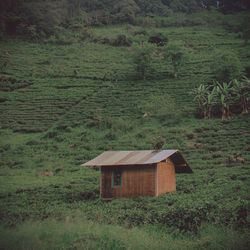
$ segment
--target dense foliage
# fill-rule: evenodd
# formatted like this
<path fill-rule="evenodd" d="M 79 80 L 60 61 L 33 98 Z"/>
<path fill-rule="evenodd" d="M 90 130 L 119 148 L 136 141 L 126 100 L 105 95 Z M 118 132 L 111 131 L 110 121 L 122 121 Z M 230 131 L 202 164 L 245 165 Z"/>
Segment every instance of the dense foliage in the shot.
<path fill-rule="evenodd" d="M 197 101 L 200 112 L 204 118 L 211 118 L 212 115 L 217 115 L 219 109 L 222 115 L 222 120 L 226 119 L 231 117 L 233 113 L 232 111 L 240 113 L 248 113 L 248 110 L 250 98 L 250 81 L 247 77 L 243 77 L 243 79 L 239 81 L 235 79 L 229 82 L 224 82 L 220 83 L 217 81 L 213 82 L 213 84 L 202 84 L 191 92 L 195 96 L 195 100 Z"/>
<path fill-rule="evenodd" d="M 239 0 L 235 1 L 227 0 L 216 1 L 194 0 L 119 0 L 42 0 L 1 0 L 0 5 L 0 27 L 1 35 L 8 34 L 17 34 L 34 39 L 48 36 L 52 34 L 58 35 L 59 30 L 63 28 L 73 27 L 77 27 L 81 28 L 85 25 L 93 25 L 98 26 L 108 24 L 123 23 L 140 24 L 138 16 L 147 16 L 150 20 L 155 16 L 163 16 L 167 17 L 176 12 L 185 13 L 193 13 L 202 10 L 208 10 L 213 7 L 224 12 L 231 12 L 237 10 L 246 10 L 250 8 L 249 0 Z"/>

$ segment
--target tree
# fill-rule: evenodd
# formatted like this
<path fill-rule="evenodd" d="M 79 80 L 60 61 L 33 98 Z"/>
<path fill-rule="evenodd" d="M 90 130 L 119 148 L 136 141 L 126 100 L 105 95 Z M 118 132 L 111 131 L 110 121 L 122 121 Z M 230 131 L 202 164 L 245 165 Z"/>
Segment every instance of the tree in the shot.
<path fill-rule="evenodd" d="M 241 24 L 240 28 L 242 31 L 242 37 L 244 40 L 246 46 L 248 42 L 248 41 L 250 38 L 250 18 L 248 14 L 243 20 L 242 24 Z"/>
<path fill-rule="evenodd" d="M 237 55 L 234 51 L 227 51 L 221 52 L 216 50 L 215 52 L 214 50 L 214 55 L 212 58 L 211 65 L 210 67 L 215 79 L 216 80 L 220 82 L 228 82 L 232 80 L 233 79 L 239 79 L 242 75 L 242 73 L 244 69 Z"/>
<path fill-rule="evenodd" d="M 224 120 L 228 118 L 230 118 L 230 105 L 232 105 L 234 101 L 234 99 L 232 93 L 232 83 L 231 81 L 227 83 L 225 82 L 222 83 L 222 84 L 217 81 L 216 81 L 214 86 L 216 90 L 217 95 L 221 106 L 222 116 L 222 120 Z"/>
<path fill-rule="evenodd" d="M 211 118 L 212 114 L 212 109 L 219 105 L 221 109 L 222 116 L 222 120 L 230 118 L 230 107 L 234 107 L 240 105 L 242 113 L 248 113 L 248 106 L 250 98 L 250 81 L 247 77 L 243 77 L 243 78 L 240 82 L 236 79 L 227 83 L 226 82 L 220 83 L 217 81 L 214 82 L 213 86 L 211 85 L 202 84 L 198 87 L 192 90 L 191 93 L 195 96 L 194 100 L 198 102 L 199 109 L 202 114 L 204 118 Z"/>
<path fill-rule="evenodd" d="M 138 45 L 133 47 L 133 49 L 135 52 L 133 56 L 133 60 L 136 65 L 136 70 L 139 74 L 139 77 L 144 80 L 145 80 L 148 72 L 151 67 L 152 59 L 152 52 L 155 47 L 153 45 L 145 44 L 141 44 L 143 45 Z"/>
<path fill-rule="evenodd" d="M 233 80 L 232 83 L 233 84 L 232 89 L 234 94 L 236 94 L 237 101 L 238 100 L 239 100 L 241 107 L 242 114 L 243 113 L 248 113 L 248 104 L 250 97 L 250 80 L 246 77 L 242 77 L 244 78 L 240 81 L 239 81 L 236 79 Z"/>
<path fill-rule="evenodd" d="M 135 0 L 136 3 L 139 7 L 141 11 L 141 12 L 146 13 L 152 13 L 160 15 L 165 15 L 169 10 L 168 6 L 165 5 L 162 0 Z"/>
<path fill-rule="evenodd" d="M 208 9 L 210 9 L 212 7 L 218 7 L 219 2 L 216 0 L 202 0 L 200 1 L 201 7 Z"/>
<path fill-rule="evenodd" d="M 173 45 L 169 45 L 164 52 L 164 57 L 166 60 L 170 59 L 170 61 L 173 67 L 173 74 L 174 78 L 177 78 L 178 76 L 179 68 L 182 64 L 184 60 L 184 53 L 181 48 L 181 47 L 174 44 Z"/>
<path fill-rule="evenodd" d="M 219 0 L 219 6 L 221 10 L 221 11 L 226 12 L 238 11 L 242 10 L 249 9 L 250 5 L 248 0 Z"/>
<path fill-rule="evenodd" d="M 135 18 L 135 15 L 138 13 L 139 9 L 134 0 L 124 0 L 122 1 L 118 1 L 114 4 L 112 12 L 113 16 L 114 14 L 116 18 L 119 24 L 121 22 L 126 22 L 133 23 Z"/>
<path fill-rule="evenodd" d="M 242 38 L 243 38 L 246 46 L 248 43 L 249 38 L 250 40 L 250 27 L 249 29 L 245 29 L 242 34 Z"/>
<path fill-rule="evenodd" d="M 175 12 L 179 12 L 190 13 L 194 12 L 200 9 L 200 3 L 199 3 L 195 0 L 165 0 L 166 4 Z"/>
<path fill-rule="evenodd" d="M 190 93 L 190 94 L 194 95 L 194 100 L 197 101 L 198 105 L 199 112 L 201 113 L 204 118 L 206 115 L 205 105 L 206 95 L 208 90 L 206 85 L 204 84 L 200 84 L 198 87 L 193 89 Z"/>
<path fill-rule="evenodd" d="M 205 118 L 209 118 L 208 119 L 212 117 L 212 111 L 213 107 L 217 104 L 217 92 L 215 87 L 213 87 L 212 90 L 207 92 L 206 96 L 205 109 L 206 111 Z"/>
<path fill-rule="evenodd" d="M 194 96 L 194 100 L 198 102 L 198 104 L 199 110 L 203 117 L 206 118 L 211 118 L 212 114 L 212 109 L 217 102 L 216 101 L 216 97 L 217 93 L 216 92 L 216 88 L 212 87 L 212 90 L 210 90 L 211 88 L 211 86 L 205 84 L 201 84 L 196 88 L 194 88 L 191 92 L 195 97 Z"/>
<path fill-rule="evenodd" d="M 49 35 L 54 34 L 58 26 L 65 22 L 67 14 L 67 4 L 66 0 L 57 1 L 49 0 L 40 0 L 36 1 L 32 0 L 0 0 L 0 26 L 4 31 L 6 33 L 14 34 L 18 33 L 22 35 L 25 35 L 30 38 L 35 38 L 39 37 L 43 35 Z"/>
<path fill-rule="evenodd" d="M 24 0 L 1 0 L 0 3 L 0 32 L 11 34 L 14 34 L 16 30 L 16 27 L 21 20 L 22 7 L 24 2 Z"/>

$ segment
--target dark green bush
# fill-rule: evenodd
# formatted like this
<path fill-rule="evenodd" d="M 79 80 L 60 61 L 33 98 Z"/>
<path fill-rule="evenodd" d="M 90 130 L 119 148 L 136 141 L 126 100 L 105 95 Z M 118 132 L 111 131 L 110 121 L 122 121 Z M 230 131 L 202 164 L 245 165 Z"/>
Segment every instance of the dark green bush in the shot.
<path fill-rule="evenodd" d="M 132 41 L 128 38 L 127 37 L 126 35 L 118 35 L 112 43 L 113 46 L 126 46 L 128 47 L 132 45 Z"/>
<path fill-rule="evenodd" d="M 164 46 L 166 45 L 168 41 L 168 37 L 162 33 L 154 33 L 156 34 L 152 34 L 148 40 L 149 43 L 152 43 L 157 45 L 158 46 Z"/>
<path fill-rule="evenodd" d="M 110 140 L 114 140 L 118 137 L 117 136 L 114 132 L 110 131 L 111 132 L 106 133 L 104 137 L 105 139 Z"/>
<path fill-rule="evenodd" d="M 30 145 L 30 146 L 34 145 L 38 145 L 39 143 L 39 142 L 35 140 L 31 140 L 27 142 L 26 145 Z"/>
<path fill-rule="evenodd" d="M 244 70 L 244 68 L 237 54 L 233 50 L 221 51 L 223 52 L 215 50 L 213 58 L 212 56 L 212 60 L 211 65 L 210 67 L 215 79 L 222 82 L 228 82 L 234 79 L 238 79 L 243 76 L 242 75 Z"/>
<path fill-rule="evenodd" d="M 4 152 L 7 151 L 11 149 L 11 145 L 9 144 L 4 144 L 6 145 L 1 145 L 0 148 L 0 152 Z"/>
<path fill-rule="evenodd" d="M 72 130 L 68 125 L 62 124 L 60 126 L 59 124 L 56 128 L 57 130 L 67 132 L 71 132 Z"/>
<path fill-rule="evenodd" d="M 51 132 L 47 132 L 44 136 L 43 138 L 50 138 L 48 139 L 55 138 L 57 136 L 57 132 L 53 131 L 49 131 Z"/>
<path fill-rule="evenodd" d="M 143 30 L 134 31 L 133 34 L 136 35 L 144 35 L 144 36 L 148 35 L 148 32 L 146 30 L 142 29 Z"/>

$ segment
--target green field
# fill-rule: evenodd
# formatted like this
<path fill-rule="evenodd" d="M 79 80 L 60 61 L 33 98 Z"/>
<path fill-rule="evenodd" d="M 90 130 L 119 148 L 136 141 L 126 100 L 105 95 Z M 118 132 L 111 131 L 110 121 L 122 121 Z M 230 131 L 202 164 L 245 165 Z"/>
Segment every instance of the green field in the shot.
<path fill-rule="evenodd" d="M 48 39 L 37 43 L 9 37 L 0 41 L 1 80 L 0 85 L 0 249 L 191 249 L 249 249 L 249 178 L 250 144 L 249 114 L 234 114 L 232 118 L 222 121 L 219 115 L 210 119 L 201 119 L 197 112 L 197 106 L 190 91 L 202 83 L 210 83 L 214 77 L 211 69 L 219 52 L 232 51 L 237 55 L 244 68 L 250 67 L 250 44 L 246 45 L 235 28 L 242 18 L 240 14 L 230 15 L 215 14 L 204 18 L 200 25 L 200 16 L 193 16 L 198 20 L 195 26 L 165 27 L 123 25 L 98 27 L 89 27 L 89 34 L 83 41 L 81 31 L 68 31 L 63 41 Z M 100 169 L 79 166 L 106 150 L 137 150 L 152 149 L 156 140 L 164 140 L 163 149 L 179 149 L 195 174 L 177 174 L 176 179 L 177 191 L 156 197 L 142 197 L 135 199 L 116 199 L 110 202 L 104 202 L 99 199 Z M 170 62 L 162 60 L 158 53 L 153 59 L 145 80 L 139 78 L 134 61 L 135 43 L 146 42 L 153 32 L 160 32 L 168 36 L 169 43 L 178 44 L 185 54 L 184 63 L 180 66 L 178 78 L 172 78 L 173 69 Z M 122 33 L 134 43 L 130 46 L 113 46 L 105 43 L 105 37 L 113 41 Z M 234 154 L 246 159 L 244 164 L 229 160 Z M 42 171 L 52 171 L 54 176 L 38 176 Z"/>

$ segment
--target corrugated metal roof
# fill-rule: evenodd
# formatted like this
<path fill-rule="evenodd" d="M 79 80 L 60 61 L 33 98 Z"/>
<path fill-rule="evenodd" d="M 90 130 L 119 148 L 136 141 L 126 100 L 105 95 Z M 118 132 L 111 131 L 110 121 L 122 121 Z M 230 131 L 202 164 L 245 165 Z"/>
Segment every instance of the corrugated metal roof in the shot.
<path fill-rule="evenodd" d="M 140 151 L 109 151 L 105 152 L 88 162 L 81 165 L 82 166 L 112 166 L 133 165 L 141 165 L 157 163 L 162 161 L 168 158 L 172 155 L 178 152 L 178 150 L 142 150 Z M 183 161 L 185 162 L 184 158 Z"/>

